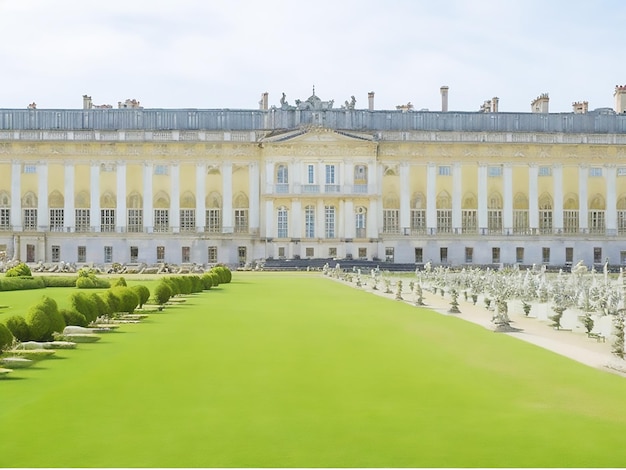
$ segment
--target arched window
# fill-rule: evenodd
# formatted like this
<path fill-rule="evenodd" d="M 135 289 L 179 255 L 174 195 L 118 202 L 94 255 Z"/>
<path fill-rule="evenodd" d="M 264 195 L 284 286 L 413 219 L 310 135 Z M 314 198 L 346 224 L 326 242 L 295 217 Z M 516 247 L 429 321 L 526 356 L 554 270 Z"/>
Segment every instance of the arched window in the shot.
<path fill-rule="evenodd" d="M 553 204 L 552 199 L 550 195 L 545 193 L 540 196 L 539 201 L 539 229 L 541 233 L 546 234 L 553 232 Z"/>
<path fill-rule="evenodd" d="M 216 192 L 212 192 L 207 195 L 205 202 L 206 209 L 205 220 L 205 231 L 212 233 L 221 233 L 222 227 L 222 218 L 221 214 L 222 206 L 222 199 L 220 194 Z"/>
<path fill-rule="evenodd" d="M 452 233 L 452 207 L 450 194 L 443 190 L 437 197 L 436 203 L 437 215 L 437 233 Z"/>

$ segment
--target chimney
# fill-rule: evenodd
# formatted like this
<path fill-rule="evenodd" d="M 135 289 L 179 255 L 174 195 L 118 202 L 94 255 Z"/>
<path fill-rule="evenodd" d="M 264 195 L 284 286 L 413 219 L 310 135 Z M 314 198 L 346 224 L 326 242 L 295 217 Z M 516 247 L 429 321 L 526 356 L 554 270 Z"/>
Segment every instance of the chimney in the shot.
<path fill-rule="evenodd" d="M 623 86 L 616 85 L 614 94 L 615 100 L 615 112 L 619 114 L 626 113 L 626 85 L 621 85 Z"/>
<path fill-rule="evenodd" d="M 493 113 L 497 113 L 499 110 L 499 98 L 497 97 L 493 97 L 491 101 L 491 105 L 492 111 Z"/>
<path fill-rule="evenodd" d="M 548 93 L 543 93 L 531 102 L 531 113 L 549 113 L 549 97 Z"/>
<path fill-rule="evenodd" d="M 93 104 L 91 96 L 85 95 L 83 95 L 83 109 L 91 109 L 93 106 Z"/>
<path fill-rule="evenodd" d="M 268 110 L 268 92 L 264 92 L 261 96 L 261 100 L 259 102 L 260 110 Z"/>
<path fill-rule="evenodd" d="M 368 93 L 368 109 L 369 111 L 373 111 L 374 109 L 374 94 L 376 94 L 372 91 Z"/>
<path fill-rule="evenodd" d="M 587 101 L 584 101 L 580 102 L 573 102 L 572 104 L 573 108 L 573 112 L 576 114 L 586 114 L 588 111 L 588 103 Z"/>
<path fill-rule="evenodd" d="M 442 105 L 442 112 L 447 112 L 448 110 L 448 93 L 449 87 L 447 86 L 441 86 L 440 89 Z"/>

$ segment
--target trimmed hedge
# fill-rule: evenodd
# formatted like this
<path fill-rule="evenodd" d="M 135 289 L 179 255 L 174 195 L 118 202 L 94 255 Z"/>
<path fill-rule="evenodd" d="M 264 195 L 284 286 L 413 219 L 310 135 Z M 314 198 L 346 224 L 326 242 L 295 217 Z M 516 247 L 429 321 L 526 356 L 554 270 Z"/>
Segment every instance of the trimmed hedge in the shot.
<path fill-rule="evenodd" d="M 213 277 L 208 273 L 204 273 L 201 278 L 203 285 L 204 290 L 209 290 L 213 285 L 212 281 Z"/>
<path fill-rule="evenodd" d="M 13 315 L 3 320 L 3 322 L 17 340 L 21 342 L 28 341 L 30 338 L 30 332 L 27 324 L 24 317 L 17 315 Z"/>
<path fill-rule="evenodd" d="M 39 277 L 34 278 L 32 277 L 7 277 L 5 274 L 5 277 L 0 278 L 0 291 L 28 290 L 46 288 L 44 281 Z"/>
<path fill-rule="evenodd" d="M 13 334 L 7 326 L 0 322 L 0 351 L 5 350 L 13 344 Z"/>
<path fill-rule="evenodd" d="M 111 293 L 119 299 L 118 308 L 117 312 L 123 312 L 127 313 L 132 314 L 139 303 L 139 299 L 137 295 L 131 288 L 122 286 L 114 287 L 110 289 Z"/>
<path fill-rule="evenodd" d="M 76 283 L 78 278 L 77 276 L 41 276 L 42 281 L 43 280 L 45 287 L 76 287 Z"/>
<path fill-rule="evenodd" d="M 143 285 L 136 285 L 131 287 L 131 288 L 135 293 L 139 300 L 138 308 L 142 308 L 145 303 L 149 300 L 150 296 L 150 290 L 146 287 Z"/>
<path fill-rule="evenodd" d="M 94 300 L 87 293 L 81 292 L 71 293 L 70 302 L 71 308 L 75 310 L 84 315 L 88 323 L 95 321 L 97 317 L 97 307 Z"/>
<path fill-rule="evenodd" d="M 28 277 L 33 276 L 29 266 L 22 262 L 17 265 L 7 270 L 5 274 L 6 277 Z"/>
<path fill-rule="evenodd" d="M 172 291 L 169 284 L 163 280 L 158 284 L 154 290 L 154 297 L 158 304 L 161 305 L 165 304 L 169 300 L 172 295 Z"/>
<path fill-rule="evenodd" d="M 44 310 L 38 305 L 32 305 L 26 313 L 25 319 L 30 332 L 30 339 L 34 341 L 41 341 L 46 340 L 51 327 L 50 319 Z"/>
<path fill-rule="evenodd" d="M 87 327 L 88 323 L 87 320 L 83 314 L 75 310 L 67 309 L 61 309 L 60 312 L 62 316 L 63 316 L 67 326 L 76 326 Z"/>

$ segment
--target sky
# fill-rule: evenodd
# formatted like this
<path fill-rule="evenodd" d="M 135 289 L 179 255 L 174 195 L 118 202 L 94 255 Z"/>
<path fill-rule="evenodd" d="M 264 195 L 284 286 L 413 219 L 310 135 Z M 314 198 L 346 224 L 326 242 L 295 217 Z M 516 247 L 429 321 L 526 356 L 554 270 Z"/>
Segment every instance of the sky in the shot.
<path fill-rule="evenodd" d="M 500 112 L 530 112 L 532 100 L 544 92 L 550 96 L 550 112 L 571 112 L 574 101 L 589 101 L 589 110 L 614 106 L 614 86 L 626 84 L 625 35 L 626 1 L 613 0 L 255 0 L 0 0 L 0 108 L 24 109 L 34 101 L 39 109 L 82 108 L 82 95 L 91 95 L 94 104 L 112 104 L 134 98 L 147 108 L 258 109 L 262 92 L 269 92 L 269 104 L 278 106 L 282 92 L 290 104 L 315 94 L 324 101 L 333 100 L 336 108 L 355 96 L 357 109 L 367 109 L 369 92 L 375 92 L 375 109 L 391 109 L 410 102 L 417 109 L 441 110 L 440 86 L 449 86 L 449 111 L 477 111 L 484 101 L 498 96 Z"/>

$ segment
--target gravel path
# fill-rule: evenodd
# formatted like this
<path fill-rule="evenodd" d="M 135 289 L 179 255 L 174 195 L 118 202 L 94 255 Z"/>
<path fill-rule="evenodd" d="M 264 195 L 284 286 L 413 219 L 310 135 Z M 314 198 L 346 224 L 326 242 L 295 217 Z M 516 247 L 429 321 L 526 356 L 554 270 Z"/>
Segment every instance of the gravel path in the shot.
<path fill-rule="evenodd" d="M 555 330 L 548 322 L 540 320 L 531 316 L 527 317 L 521 312 L 509 312 L 509 316 L 512 321 L 510 325 L 520 331 L 503 333 L 536 345 L 589 366 L 612 372 L 626 377 L 626 361 L 620 359 L 611 353 L 612 343 L 609 338 L 605 343 L 589 337 L 582 331 Z M 460 314 L 447 313 L 450 308 L 450 296 L 443 298 L 423 289 L 423 299 L 425 307 L 441 314 L 453 316 L 482 326 L 490 330 L 494 330 L 494 325 L 491 321 L 493 313 L 478 303 L 474 305 L 464 300 L 461 294 L 458 299 Z M 395 293 L 385 294 L 381 282 L 378 290 L 372 290 L 369 286 L 362 289 L 373 294 L 395 300 Z M 407 292 L 406 286 L 403 292 L 404 302 L 414 305 L 415 295 Z M 392 279 L 390 284 L 394 287 L 397 279 Z M 355 284 L 339 281 L 351 286 L 356 288 Z M 407 286 L 409 281 L 405 278 L 401 278 Z M 395 287 L 390 288 L 395 292 Z"/>

